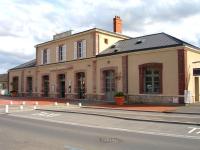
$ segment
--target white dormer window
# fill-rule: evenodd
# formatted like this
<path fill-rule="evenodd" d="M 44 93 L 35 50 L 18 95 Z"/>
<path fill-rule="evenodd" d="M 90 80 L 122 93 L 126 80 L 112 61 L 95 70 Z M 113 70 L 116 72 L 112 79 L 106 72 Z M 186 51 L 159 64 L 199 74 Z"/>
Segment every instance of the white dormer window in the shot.
<path fill-rule="evenodd" d="M 75 42 L 74 45 L 74 59 L 86 58 L 86 40 L 80 40 L 82 41 Z"/>

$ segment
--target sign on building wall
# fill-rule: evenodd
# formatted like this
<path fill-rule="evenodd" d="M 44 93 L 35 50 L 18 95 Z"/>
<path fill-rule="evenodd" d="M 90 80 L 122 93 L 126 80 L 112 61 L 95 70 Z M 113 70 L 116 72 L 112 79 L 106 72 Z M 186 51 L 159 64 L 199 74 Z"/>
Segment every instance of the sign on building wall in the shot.
<path fill-rule="evenodd" d="M 193 76 L 200 76 L 200 68 L 194 68 L 193 71 Z"/>

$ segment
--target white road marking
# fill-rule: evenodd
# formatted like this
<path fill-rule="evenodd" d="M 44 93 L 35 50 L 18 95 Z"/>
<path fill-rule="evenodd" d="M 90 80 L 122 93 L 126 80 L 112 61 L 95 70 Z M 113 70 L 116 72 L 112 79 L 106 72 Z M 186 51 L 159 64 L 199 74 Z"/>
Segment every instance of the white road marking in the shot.
<path fill-rule="evenodd" d="M 194 127 L 187 127 L 191 130 L 188 131 L 188 134 L 197 133 L 195 134 L 200 134 L 200 128 Z"/>
<path fill-rule="evenodd" d="M 21 117 L 19 118 L 33 119 L 38 120 L 45 121 L 53 123 L 58 123 L 63 124 L 76 126 L 83 127 L 93 128 L 100 129 L 109 130 L 120 131 L 124 132 L 135 133 L 151 135 L 163 136 L 170 137 L 180 138 L 189 139 L 195 139 L 200 140 L 200 136 L 185 135 L 177 134 L 166 133 L 156 132 L 149 131 L 133 130 L 121 128 L 107 127 L 96 126 L 94 125 L 82 124 L 70 122 L 59 121 L 51 120 L 43 118 L 36 118 L 28 116 L 22 116 L 11 114 L 10 115 L 10 116 Z"/>
<path fill-rule="evenodd" d="M 65 145 L 64 148 L 66 148 L 68 150 L 82 150 L 84 149 L 77 148 L 70 146 Z"/>
<path fill-rule="evenodd" d="M 36 113 L 31 115 L 35 116 L 48 117 L 56 117 L 62 115 L 60 114 L 54 113 L 40 112 L 41 113 Z"/>

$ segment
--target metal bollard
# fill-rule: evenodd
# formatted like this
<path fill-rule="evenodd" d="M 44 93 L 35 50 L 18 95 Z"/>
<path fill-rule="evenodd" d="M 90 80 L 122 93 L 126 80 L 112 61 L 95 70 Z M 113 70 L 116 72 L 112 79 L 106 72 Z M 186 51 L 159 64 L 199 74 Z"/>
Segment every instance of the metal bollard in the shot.
<path fill-rule="evenodd" d="M 33 108 L 34 108 L 35 111 L 37 108 L 37 106 L 35 104 Z"/>
<path fill-rule="evenodd" d="M 8 113 L 9 111 L 9 106 L 7 105 L 5 105 L 5 113 Z"/>
<path fill-rule="evenodd" d="M 77 104 L 79 105 L 77 106 L 82 107 L 82 104 L 80 103 Z"/>
<path fill-rule="evenodd" d="M 23 110 L 23 105 L 20 105 L 20 110 Z"/>

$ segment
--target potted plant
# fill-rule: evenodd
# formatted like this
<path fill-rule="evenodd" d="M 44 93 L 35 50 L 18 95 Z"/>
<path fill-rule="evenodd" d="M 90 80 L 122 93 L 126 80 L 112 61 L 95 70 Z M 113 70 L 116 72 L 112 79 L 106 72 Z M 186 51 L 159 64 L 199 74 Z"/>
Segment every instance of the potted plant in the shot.
<path fill-rule="evenodd" d="M 123 92 L 116 92 L 114 98 L 115 96 L 115 101 L 117 105 L 123 105 L 125 101 L 125 96 Z"/>
<path fill-rule="evenodd" d="M 18 91 L 14 90 L 10 92 L 12 97 L 16 97 L 17 96 L 17 92 Z"/>

